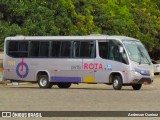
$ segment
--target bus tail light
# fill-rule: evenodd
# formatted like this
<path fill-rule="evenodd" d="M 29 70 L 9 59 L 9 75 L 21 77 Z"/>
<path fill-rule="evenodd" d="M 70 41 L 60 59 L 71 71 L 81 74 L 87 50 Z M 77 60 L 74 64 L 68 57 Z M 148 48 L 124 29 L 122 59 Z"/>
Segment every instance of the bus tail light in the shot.
<path fill-rule="evenodd" d="M 143 84 L 147 85 L 149 83 L 146 81 L 145 80 Z"/>

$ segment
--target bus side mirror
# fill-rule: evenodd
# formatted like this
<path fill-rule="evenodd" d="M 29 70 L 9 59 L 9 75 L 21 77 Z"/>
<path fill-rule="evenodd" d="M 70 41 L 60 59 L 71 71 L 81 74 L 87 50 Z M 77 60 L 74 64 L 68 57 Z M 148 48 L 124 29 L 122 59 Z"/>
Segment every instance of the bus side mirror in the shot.
<path fill-rule="evenodd" d="M 122 53 L 124 52 L 124 50 L 122 46 L 119 46 L 119 52 Z"/>

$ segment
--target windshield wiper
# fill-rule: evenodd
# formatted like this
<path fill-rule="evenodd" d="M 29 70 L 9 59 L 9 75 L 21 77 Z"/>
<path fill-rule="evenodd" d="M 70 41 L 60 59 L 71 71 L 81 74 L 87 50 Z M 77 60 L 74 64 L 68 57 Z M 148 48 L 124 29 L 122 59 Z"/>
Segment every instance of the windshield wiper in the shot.
<path fill-rule="evenodd" d="M 146 58 L 146 61 L 147 59 L 149 66 L 151 64 L 149 60 L 145 54 L 143 53 L 139 47 L 136 48 L 139 50 L 140 55 L 145 58 Z M 141 57 L 140 58 L 140 65 L 141 63 Z"/>

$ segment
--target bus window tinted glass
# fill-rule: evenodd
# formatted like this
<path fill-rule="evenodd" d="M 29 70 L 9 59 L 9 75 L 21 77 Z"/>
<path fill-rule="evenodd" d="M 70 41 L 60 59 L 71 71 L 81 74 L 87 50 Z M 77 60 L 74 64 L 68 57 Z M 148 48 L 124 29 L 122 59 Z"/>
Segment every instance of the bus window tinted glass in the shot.
<path fill-rule="evenodd" d="M 49 53 L 49 42 L 40 42 L 40 51 L 39 56 L 42 57 L 48 57 Z"/>
<path fill-rule="evenodd" d="M 25 42 L 19 42 L 18 55 L 18 57 L 28 57 L 28 42 L 27 41 Z"/>
<path fill-rule="evenodd" d="M 39 53 L 39 46 L 40 42 L 36 41 L 32 41 L 30 44 L 30 56 L 33 57 L 38 57 Z"/>
<path fill-rule="evenodd" d="M 54 57 L 60 57 L 60 53 L 61 43 L 60 41 L 53 41 L 51 47 L 51 56 Z"/>
<path fill-rule="evenodd" d="M 73 47 L 72 56 L 75 58 L 80 56 L 80 41 L 76 41 L 74 42 L 73 43 Z"/>
<path fill-rule="evenodd" d="M 17 51 L 26 52 L 28 51 L 28 42 L 19 42 L 19 50 Z"/>
<path fill-rule="evenodd" d="M 16 41 L 9 41 L 8 46 L 8 51 L 18 51 L 18 42 Z"/>
<path fill-rule="evenodd" d="M 116 40 L 110 40 L 109 47 L 109 59 L 117 61 L 121 61 L 120 62 L 122 61 L 121 55 L 119 51 L 119 46 L 121 45 L 122 46 L 120 42 Z"/>
<path fill-rule="evenodd" d="M 101 58 L 107 59 L 108 57 L 108 42 L 99 42 L 99 54 Z"/>
<path fill-rule="evenodd" d="M 96 53 L 95 48 L 95 43 L 93 42 L 81 42 L 80 51 L 80 57 L 84 58 L 82 57 L 87 58 L 94 58 L 96 54 L 94 53 Z"/>
<path fill-rule="evenodd" d="M 70 57 L 71 46 L 71 42 L 67 41 L 63 41 L 61 45 L 61 57 Z"/>
<path fill-rule="evenodd" d="M 13 57 L 28 57 L 28 43 L 26 40 L 25 42 L 21 41 L 8 41 L 8 52 L 7 50 L 8 55 L 12 56 Z"/>

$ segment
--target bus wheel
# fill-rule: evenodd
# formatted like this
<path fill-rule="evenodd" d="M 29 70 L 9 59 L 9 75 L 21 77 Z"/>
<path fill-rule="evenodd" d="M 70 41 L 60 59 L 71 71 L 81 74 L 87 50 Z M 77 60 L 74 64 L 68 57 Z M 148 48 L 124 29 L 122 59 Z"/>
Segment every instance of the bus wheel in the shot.
<path fill-rule="evenodd" d="M 135 90 L 140 90 L 142 86 L 142 84 L 135 84 L 131 86 L 133 87 L 132 88 Z"/>
<path fill-rule="evenodd" d="M 122 78 L 119 76 L 114 76 L 113 79 L 113 88 L 116 90 L 121 90 L 122 86 Z"/>
<path fill-rule="evenodd" d="M 50 83 L 47 75 L 40 75 L 38 78 L 38 84 L 40 88 L 50 88 L 54 85 L 51 83 Z"/>
<path fill-rule="evenodd" d="M 71 85 L 71 83 L 57 83 L 57 86 L 60 88 L 69 88 Z"/>

